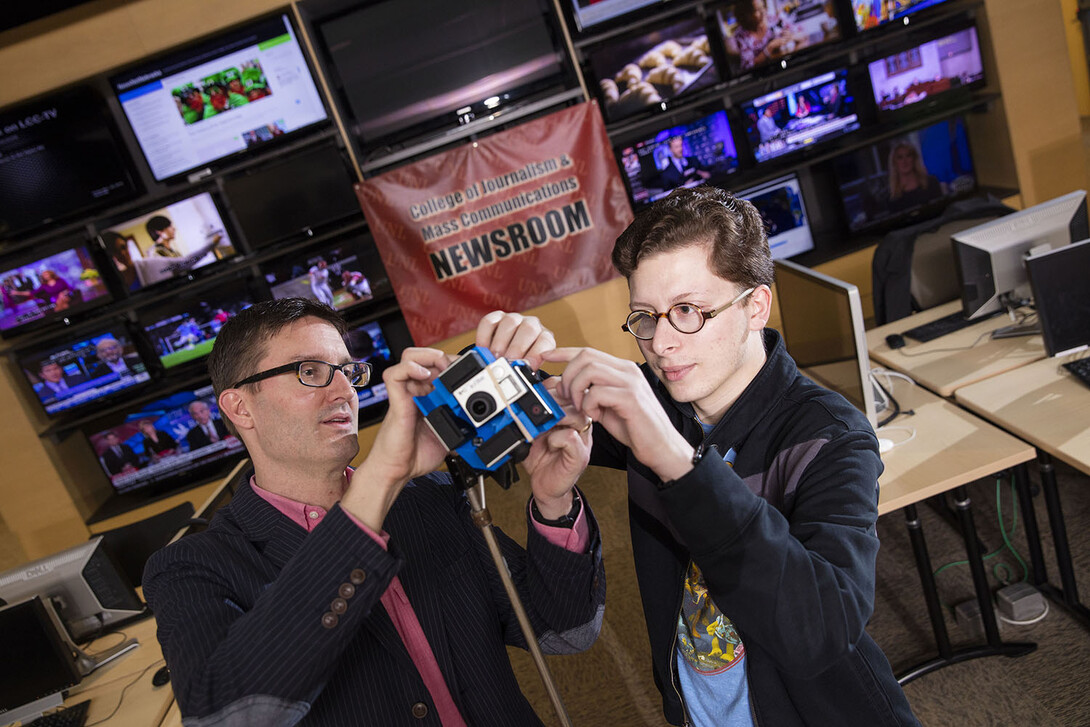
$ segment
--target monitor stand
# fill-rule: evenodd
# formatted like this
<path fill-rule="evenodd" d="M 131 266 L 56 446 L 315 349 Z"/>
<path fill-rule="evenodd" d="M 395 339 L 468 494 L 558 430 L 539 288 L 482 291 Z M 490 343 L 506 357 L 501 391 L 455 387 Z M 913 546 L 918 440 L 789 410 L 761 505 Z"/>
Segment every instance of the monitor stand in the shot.
<path fill-rule="evenodd" d="M 70 650 L 82 677 L 86 677 L 96 670 L 138 647 L 139 643 L 137 639 L 133 638 L 126 639 L 119 644 L 94 654 L 89 654 L 77 646 L 57 613 L 54 605 L 50 599 L 43 599 L 47 611 L 59 634 Z"/>
<path fill-rule="evenodd" d="M 1038 322 L 1030 324 L 1016 324 L 1002 327 L 991 332 L 991 339 L 999 339 L 1042 334 L 1042 330 Z"/>

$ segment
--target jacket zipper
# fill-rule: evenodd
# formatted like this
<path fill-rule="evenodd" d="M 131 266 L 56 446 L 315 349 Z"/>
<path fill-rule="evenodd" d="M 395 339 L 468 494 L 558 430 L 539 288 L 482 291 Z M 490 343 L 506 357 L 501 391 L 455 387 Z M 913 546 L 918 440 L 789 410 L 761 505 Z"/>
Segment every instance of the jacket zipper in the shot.
<path fill-rule="evenodd" d="M 683 727 L 691 727 L 688 711 L 677 680 L 677 630 L 682 610 L 682 602 L 684 598 L 684 579 L 687 575 L 692 564 L 692 560 L 690 558 L 684 572 L 680 596 L 678 600 L 673 623 L 674 634 L 670 651 L 669 670 L 670 668 L 671 685 L 679 701 L 682 710 L 683 722 Z"/>

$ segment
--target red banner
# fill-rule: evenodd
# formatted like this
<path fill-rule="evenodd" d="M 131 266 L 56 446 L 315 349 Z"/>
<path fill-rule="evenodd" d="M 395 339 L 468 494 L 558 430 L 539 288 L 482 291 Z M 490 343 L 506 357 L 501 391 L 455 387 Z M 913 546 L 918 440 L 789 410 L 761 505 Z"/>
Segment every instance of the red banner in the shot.
<path fill-rule="evenodd" d="M 614 241 L 633 217 L 596 102 L 574 106 L 486 138 L 391 171 L 357 184 L 355 189 L 416 345 L 426 345 L 473 329 L 483 314 L 493 310 L 521 311 L 606 281 L 615 275 L 609 259 Z"/>

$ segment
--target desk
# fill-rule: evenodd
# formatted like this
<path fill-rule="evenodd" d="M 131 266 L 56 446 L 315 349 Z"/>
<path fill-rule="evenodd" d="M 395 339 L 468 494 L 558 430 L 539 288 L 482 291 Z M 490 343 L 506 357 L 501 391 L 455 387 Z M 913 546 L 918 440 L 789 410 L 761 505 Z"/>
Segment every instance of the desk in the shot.
<path fill-rule="evenodd" d="M 885 341 L 887 335 L 904 331 L 960 310 L 960 302 L 954 301 L 867 331 L 866 338 L 870 358 L 894 370 L 907 374 L 915 381 L 943 397 L 949 397 L 959 388 L 1023 366 L 1046 356 L 1041 335 L 999 339 L 991 339 L 981 335 L 1011 324 L 1010 319 L 1004 315 L 994 317 L 924 343 L 916 342 L 906 338 L 906 347 L 892 350 Z"/>
<path fill-rule="evenodd" d="M 1090 627 L 1090 611 L 1079 600 L 1062 511 L 1051 461 L 1052 455 L 1059 458 L 1085 473 L 1090 474 L 1090 390 L 1060 366 L 1064 362 L 1089 355 L 1084 352 L 1059 359 L 1045 359 L 957 390 L 955 396 L 958 403 L 1003 427 L 1037 447 L 1042 483 L 1061 579 L 1062 590 L 1048 585 L 1039 538 L 1028 538 L 1035 583 L 1050 599 L 1064 607 Z M 1036 524 L 1031 501 L 1023 520 Z"/>
<path fill-rule="evenodd" d="M 915 416 L 894 421 L 893 425 L 915 428 L 916 438 L 881 455 L 885 469 L 879 480 L 879 515 L 903 509 L 939 654 L 936 658 L 924 662 L 897 675 L 901 684 L 947 665 L 978 657 L 994 655 L 1020 656 L 1035 650 L 1036 644 L 1003 642 L 999 636 L 988 585 L 965 485 L 987 475 L 1033 460 L 1034 451 L 1031 446 L 925 390 L 902 381 L 896 381 L 893 392 L 904 408 L 914 410 Z M 952 489 L 986 636 L 986 644 L 953 651 L 950 643 L 920 521 L 916 512 L 916 503 Z"/>

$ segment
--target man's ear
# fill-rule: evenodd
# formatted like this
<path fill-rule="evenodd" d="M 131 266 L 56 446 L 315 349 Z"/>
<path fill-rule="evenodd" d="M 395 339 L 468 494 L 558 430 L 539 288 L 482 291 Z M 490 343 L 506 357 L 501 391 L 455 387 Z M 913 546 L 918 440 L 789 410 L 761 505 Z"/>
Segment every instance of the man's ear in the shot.
<path fill-rule="evenodd" d="M 237 389 L 227 389 L 221 393 L 218 399 L 218 404 L 221 414 L 227 417 L 238 431 L 249 430 L 254 428 L 253 418 L 250 414 L 246 400 L 241 391 Z"/>
<path fill-rule="evenodd" d="M 750 330 L 761 330 L 766 327 L 771 311 L 772 293 L 769 285 L 760 285 L 749 295 L 749 303 L 747 310 L 749 316 Z"/>

